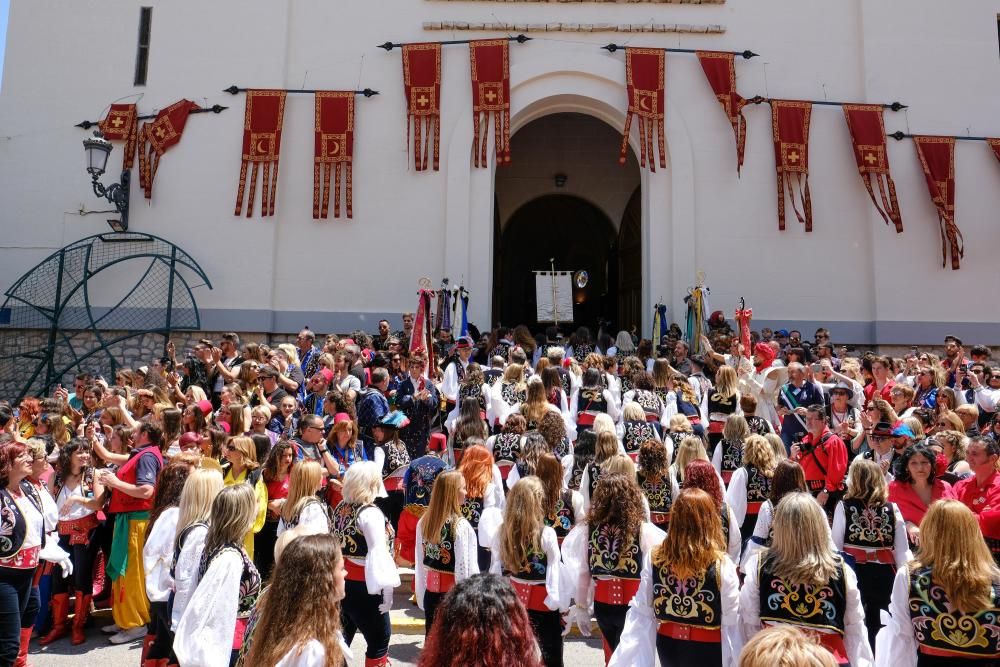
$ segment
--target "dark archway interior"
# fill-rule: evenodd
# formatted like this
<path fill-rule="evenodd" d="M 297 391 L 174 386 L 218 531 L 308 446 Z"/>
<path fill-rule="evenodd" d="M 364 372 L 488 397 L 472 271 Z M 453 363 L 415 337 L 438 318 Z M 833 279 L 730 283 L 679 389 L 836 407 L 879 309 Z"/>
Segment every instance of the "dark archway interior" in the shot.
<path fill-rule="evenodd" d="M 500 278 L 502 289 L 499 294 L 497 320 L 506 325 L 524 324 L 536 325 L 535 270 L 550 270 L 550 258 L 556 258 L 556 270 L 587 270 L 590 280 L 584 289 L 574 289 L 574 322 L 576 326 L 587 325 L 595 331 L 599 319 L 609 319 L 617 316 L 617 288 L 613 292 L 609 287 L 618 285 L 618 262 L 611 261 L 618 236 L 615 227 L 602 211 L 582 198 L 569 195 L 546 195 L 530 201 L 514 213 L 501 235 Z M 574 324 L 566 323 L 568 331 Z"/>

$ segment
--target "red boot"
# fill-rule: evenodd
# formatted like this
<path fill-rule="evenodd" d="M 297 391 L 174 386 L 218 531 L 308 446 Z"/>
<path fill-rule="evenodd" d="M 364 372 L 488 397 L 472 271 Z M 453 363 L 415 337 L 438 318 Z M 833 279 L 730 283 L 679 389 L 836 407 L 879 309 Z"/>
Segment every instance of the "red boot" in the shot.
<path fill-rule="evenodd" d="M 63 637 L 67 634 L 67 619 L 69 608 L 69 593 L 60 593 L 52 596 L 50 602 L 50 607 L 52 615 L 52 626 L 50 632 L 40 639 L 39 643 L 43 646 L 47 645 Z"/>
<path fill-rule="evenodd" d="M 368 658 L 366 655 L 365 662 L 365 667 L 385 667 L 391 664 L 388 658 L 388 654 L 380 658 Z"/>
<path fill-rule="evenodd" d="M 32 631 L 33 630 L 30 626 L 29 628 L 22 628 L 20 634 L 20 646 L 17 658 L 13 664 L 13 667 L 30 667 L 27 662 L 27 658 Z"/>
<path fill-rule="evenodd" d="M 77 594 L 75 600 L 75 612 L 72 627 L 72 645 L 79 645 L 85 642 L 85 628 L 90 611 L 92 596 Z"/>
<path fill-rule="evenodd" d="M 143 639 L 140 660 L 140 665 L 143 667 L 147 667 L 147 656 L 150 648 L 155 639 L 155 635 L 147 632 Z"/>

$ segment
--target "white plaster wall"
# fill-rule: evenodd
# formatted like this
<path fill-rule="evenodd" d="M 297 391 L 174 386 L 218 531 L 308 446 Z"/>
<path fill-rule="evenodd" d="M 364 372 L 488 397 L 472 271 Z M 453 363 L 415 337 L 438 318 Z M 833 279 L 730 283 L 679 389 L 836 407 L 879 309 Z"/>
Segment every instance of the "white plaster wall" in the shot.
<path fill-rule="evenodd" d="M 82 167 L 81 130 L 71 126 L 84 118 L 96 120 L 108 102 L 141 91 L 143 113 L 182 98 L 231 106 L 224 114 L 191 116 L 181 143 L 162 160 L 149 207 L 133 189 L 132 228 L 174 240 L 204 266 L 216 289 L 197 293 L 205 311 L 384 313 L 412 309 L 417 278 L 466 275 L 476 322 L 488 320 L 494 170 L 470 168 L 471 122 L 467 48 L 444 48 L 442 171 L 419 174 L 407 168 L 400 56 L 374 48 L 380 42 L 448 39 L 451 35 L 421 31 L 424 20 L 723 23 L 725 35 L 593 34 L 558 33 L 511 49 L 513 129 L 553 111 L 587 112 L 620 129 L 625 105 L 623 57 L 596 48 L 610 41 L 691 48 L 754 49 L 763 57 L 736 64 L 743 95 L 907 103 L 909 111 L 885 115 L 888 132 L 1000 134 L 997 27 L 1000 0 L 843 0 L 730 0 L 722 6 L 435 2 L 423 0 L 212 0 L 76 0 L 13 0 L 0 105 L 0 286 L 5 287 L 52 251 L 80 237 L 106 230 L 105 215 L 79 216 L 77 210 L 107 208 L 94 198 Z M 906 231 L 899 237 L 878 218 L 857 175 L 839 108 L 815 107 L 810 148 L 815 231 L 808 236 L 792 217 L 785 232 L 777 231 L 774 164 L 767 105 L 748 109 L 749 135 L 743 177 L 736 179 L 734 137 L 693 56 L 670 55 L 667 64 L 669 170 L 643 175 L 645 311 L 662 295 L 676 317 L 697 268 L 706 270 L 715 306 L 728 311 L 744 295 L 759 320 L 990 322 L 996 318 L 969 285 L 996 285 L 1000 167 L 983 143 L 961 142 L 957 149 L 957 217 L 968 247 L 961 272 L 941 269 L 937 221 L 910 141 L 889 145 Z M 258 87 L 377 88 L 382 95 L 358 102 L 353 220 L 312 221 L 312 96 L 288 97 L 276 217 L 234 218 L 244 99 L 218 92 L 232 84 Z M 131 86 L 139 8 L 154 6 L 149 85 Z"/>

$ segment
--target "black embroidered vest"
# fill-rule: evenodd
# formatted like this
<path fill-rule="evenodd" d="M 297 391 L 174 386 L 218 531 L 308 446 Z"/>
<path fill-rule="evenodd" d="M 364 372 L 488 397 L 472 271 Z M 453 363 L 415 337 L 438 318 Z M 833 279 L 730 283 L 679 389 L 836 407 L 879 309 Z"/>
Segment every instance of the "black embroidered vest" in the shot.
<path fill-rule="evenodd" d="M 493 446 L 493 456 L 495 461 L 505 461 L 516 462 L 520 457 L 522 435 L 515 433 L 501 433 L 495 436 Z"/>
<path fill-rule="evenodd" d="M 710 629 L 719 629 L 722 623 L 721 592 L 721 574 L 717 563 L 713 563 L 701 575 L 680 579 L 666 566 L 653 566 L 653 609 L 655 618 L 660 622 L 670 622 Z"/>
<path fill-rule="evenodd" d="M 734 414 L 738 406 L 735 394 L 727 398 L 718 393 L 713 392 L 709 395 L 707 403 L 708 413 L 711 420 L 724 421 L 724 419 L 719 419 L 720 416 Z"/>
<path fill-rule="evenodd" d="M 663 411 L 663 403 L 659 397 L 653 392 L 648 390 L 636 389 L 633 393 L 633 400 L 639 404 L 643 409 L 647 417 L 647 421 L 659 420 Z"/>
<path fill-rule="evenodd" d="M 396 443 L 390 441 L 381 446 L 385 454 L 383 463 L 382 474 L 383 479 L 387 477 L 397 470 L 402 467 L 408 466 L 410 462 L 410 457 L 404 443 L 400 442 Z"/>
<path fill-rule="evenodd" d="M 469 521 L 473 529 L 478 530 L 479 525 L 484 507 L 484 503 L 483 498 L 467 497 L 461 507 L 461 513 L 464 518 Z"/>
<path fill-rule="evenodd" d="M 717 446 L 722 447 L 721 464 L 721 475 L 727 483 L 733 472 L 743 465 L 743 443 L 738 441 L 735 442 L 722 439 Z"/>
<path fill-rule="evenodd" d="M 359 517 L 362 511 L 375 505 L 370 504 L 350 503 L 342 500 L 334 510 L 332 524 L 332 534 L 340 540 L 343 556 L 360 560 L 368 557 L 369 547 L 365 536 L 359 525 Z M 393 548 L 394 532 L 387 518 L 385 518 L 385 531 L 387 544 L 390 554 Z"/>
<path fill-rule="evenodd" d="M 876 506 L 867 506 L 858 499 L 843 500 L 846 526 L 844 536 L 844 542 L 845 546 L 874 549 L 893 548 L 895 541 L 895 517 L 892 503 L 886 503 Z"/>
<path fill-rule="evenodd" d="M 672 485 L 669 476 L 664 477 L 655 482 L 650 480 L 640 471 L 638 475 L 639 486 L 647 499 L 651 513 L 670 513 L 672 504 Z"/>
<path fill-rule="evenodd" d="M 609 576 L 627 579 L 640 579 L 642 554 L 640 543 L 641 529 L 630 535 L 625 535 L 621 527 L 605 524 L 590 528 L 588 547 L 588 559 L 591 576 Z"/>
<path fill-rule="evenodd" d="M 261 591 L 261 579 L 257 569 L 242 547 L 236 544 L 225 544 L 210 553 L 206 550 L 202 555 L 199 566 L 199 581 L 204 577 L 213 560 L 229 549 L 240 555 L 243 562 L 238 595 L 237 618 L 248 618 L 255 606 Z"/>
<path fill-rule="evenodd" d="M 460 405 L 467 399 L 475 399 L 478 403 L 482 412 L 486 412 L 486 405 L 485 396 L 483 395 L 482 386 L 478 384 L 463 384 L 460 388 L 458 394 L 459 399 L 458 404 Z"/>
<path fill-rule="evenodd" d="M 765 623 L 791 624 L 804 628 L 833 630 L 842 636 L 845 632 L 846 587 L 843 571 L 843 562 L 838 558 L 838 572 L 826 585 L 819 587 L 808 585 L 792 585 L 772 573 L 772 560 L 765 555 L 761 559 L 758 571 L 760 620 Z"/>
<path fill-rule="evenodd" d="M 909 574 L 909 602 L 910 616 L 915 638 L 920 645 L 948 652 L 963 658 L 1000 658 L 1000 582 L 994 582 L 991 593 L 991 605 L 972 614 L 951 610 L 944 589 L 934 582 L 931 568 L 923 567 Z"/>
<path fill-rule="evenodd" d="M 441 530 L 439 543 L 435 544 L 427 541 L 424 542 L 424 553 L 423 564 L 430 569 L 441 572 L 450 573 L 455 573 L 455 559 L 456 553 L 454 520 L 445 523 Z"/>
<path fill-rule="evenodd" d="M 748 503 L 762 503 L 768 499 L 770 494 L 770 479 L 766 476 L 757 468 L 750 464 L 744 466 L 747 474 L 746 493 Z"/>
<path fill-rule="evenodd" d="M 536 582 L 545 582 L 548 565 L 547 555 L 543 549 L 535 550 L 529 547 L 527 556 L 528 556 L 527 566 L 523 569 L 517 572 L 513 572 L 505 567 L 502 570 L 504 576 L 514 577 L 520 580 Z"/>
<path fill-rule="evenodd" d="M 545 525 L 553 527 L 558 539 L 562 540 L 566 537 L 575 524 L 575 516 L 572 501 L 572 492 L 568 490 L 562 492 L 552 513 L 545 517 Z"/>
<path fill-rule="evenodd" d="M 627 453 L 631 455 L 637 453 L 644 442 L 651 439 L 655 439 L 655 432 L 653 427 L 648 421 L 626 420 L 623 423 L 624 428 L 623 445 Z"/>
<path fill-rule="evenodd" d="M 600 478 L 603 474 L 599 465 L 595 463 L 590 463 L 588 470 L 589 484 L 588 489 L 590 500 L 593 502 L 595 491 Z"/>

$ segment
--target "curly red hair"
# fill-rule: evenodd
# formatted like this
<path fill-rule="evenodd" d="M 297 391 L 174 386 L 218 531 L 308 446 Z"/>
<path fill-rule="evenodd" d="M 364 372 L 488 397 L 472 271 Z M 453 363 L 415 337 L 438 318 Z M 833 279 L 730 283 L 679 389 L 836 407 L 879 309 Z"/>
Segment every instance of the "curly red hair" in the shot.
<path fill-rule="evenodd" d="M 713 500 L 717 508 L 721 509 L 723 504 L 723 493 L 718 474 L 710 462 L 698 459 L 690 462 L 686 467 L 684 473 L 684 482 L 682 488 L 697 488 L 706 492 Z"/>
<path fill-rule="evenodd" d="M 493 469 L 494 459 L 492 455 L 484 446 L 475 445 L 465 449 L 459 467 L 465 479 L 467 487 L 467 496 L 471 498 L 482 498 L 488 485 L 493 480 Z"/>
<path fill-rule="evenodd" d="M 418 662 L 419 667 L 544 667 L 527 611 L 506 579 L 491 574 L 478 574 L 459 582 L 445 597 L 437 611 L 434 622 Z"/>
<path fill-rule="evenodd" d="M 8 442 L 0 447 L 0 485 L 6 486 L 9 480 L 11 470 L 16 460 L 28 450 L 24 444 L 17 442 Z"/>

